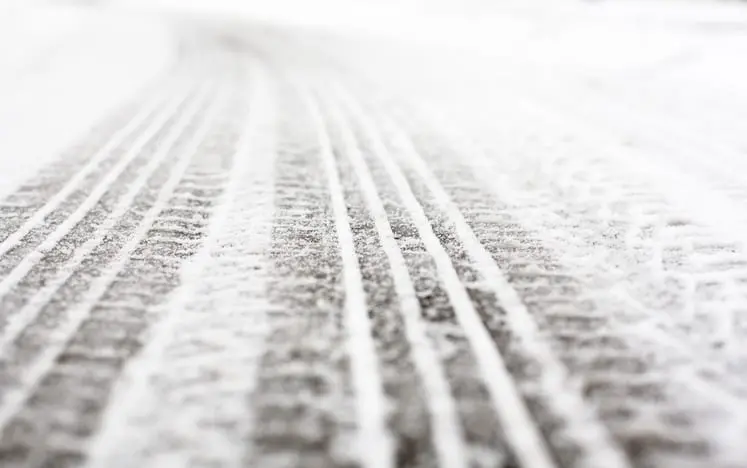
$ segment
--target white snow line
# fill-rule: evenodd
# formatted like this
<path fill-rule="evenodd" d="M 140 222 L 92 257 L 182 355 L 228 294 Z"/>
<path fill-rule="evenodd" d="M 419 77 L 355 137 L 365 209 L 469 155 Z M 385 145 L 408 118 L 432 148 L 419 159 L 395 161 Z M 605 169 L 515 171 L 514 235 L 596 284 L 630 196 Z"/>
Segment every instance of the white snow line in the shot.
<path fill-rule="evenodd" d="M 550 405 L 560 412 L 574 437 L 582 440 L 584 449 L 590 451 L 578 466 L 603 466 L 611 468 L 626 468 L 630 466 L 626 457 L 592 409 L 584 402 L 578 381 L 571 379 L 566 368 L 554 355 L 548 344 L 541 336 L 536 324 L 516 291 L 508 281 L 489 253 L 479 241 L 459 210 L 428 167 L 407 136 L 390 122 L 388 126 L 390 135 L 396 139 L 407 163 L 416 171 L 438 203 L 454 224 L 458 235 L 473 260 L 505 310 L 512 330 L 521 341 L 522 347 L 539 362 L 542 367 L 540 374 L 541 386 L 550 400 Z"/>
<path fill-rule="evenodd" d="M 5 201 L 5 202 L 0 203 L 0 209 L 24 209 L 29 207 L 29 205 L 27 204 L 21 203 L 17 203 Z M 0 253 L 0 256 L 4 254 Z M 1 248 L 2 244 L 0 244 Z"/>
<path fill-rule="evenodd" d="M 108 407 L 95 440 L 90 441 L 91 452 L 86 467 L 91 468 L 130 467 L 132 461 L 119 456 L 120 443 L 128 439 L 126 435 L 132 428 L 128 426 L 128 418 L 137 413 L 137 407 L 147 401 L 148 385 L 152 376 L 156 375 L 166 348 L 173 339 L 174 330 L 179 322 L 185 319 L 185 311 L 189 310 L 201 283 L 205 281 L 203 276 L 207 265 L 211 264 L 212 256 L 219 248 L 220 235 L 231 220 L 231 213 L 236 203 L 237 193 L 243 185 L 247 183 L 246 177 L 250 170 L 252 162 L 252 153 L 258 133 L 257 122 L 270 118 L 267 114 L 275 112 L 271 95 L 267 90 L 267 76 L 257 65 L 258 72 L 254 79 L 254 89 L 249 104 L 257 109 L 251 109 L 247 129 L 239 144 L 229 184 L 222 196 L 222 202 L 218 204 L 206 234 L 203 246 L 197 254 L 184 265 L 181 277 L 181 285 L 164 307 L 165 315 L 152 329 L 148 344 L 141 353 L 129 362 L 112 394 L 112 400 L 119 403 Z M 250 238 L 246 242 L 261 244 L 262 240 Z M 255 380 L 248 369 L 247 382 Z M 237 461 L 232 466 L 239 466 L 241 462 Z M 133 446 L 126 449 L 132 453 Z M 262 164 L 272 164 L 266 161 Z"/>
<path fill-rule="evenodd" d="M 403 255 L 397 243 L 381 198 L 354 135 L 338 109 L 329 106 L 335 126 L 340 129 L 345 146 L 345 151 L 356 173 L 369 210 L 376 226 L 383 249 L 390 263 L 390 268 L 404 321 L 407 340 L 411 347 L 412 357 L 419 375 L 423 382 L 433 433 L 432 438 L 440 466 L 444 468 L 467 468 L 469 464 L 468 450 L 465 446 L 462 426 L 446 375 L 429 339 L 420 312 L 421 307 Z"/>
<path fill-rule="evenodd" d="M 76 190 L 89 174 L 99 167 L 102 162 L 109 157 L 111 152 L 125 142 L 137 129 L 143 123 L 167 100 L 163 97 L 156 97 L 149 102 L 135 117 L 109 139 L 106 144 L 91 157 L 82 169 L 75 174 L 65 185 L 62 189 L 54 195 L 40 208 L 18 229 L 0 243 L 0 257 L 18 245 L 31 230 L 43 223 L 45 218 L 51 213 L 71 194 Z M 114 167 L 111 172 L 116 172 L 118 167 Z M 153 126 L 157 128 L 158 124 Z"/>
<path fill-rule="evenodd" d="M 189 111 L 184 114 L 162 146 L 159 152 L 152 157 L 139 176 L 131 185 L 130 189 L 119 201 L 114 210 L 92 236 L 78 249 L 70 262 L 60 269 L 59 273 L 30 299 L 26 305 L 8 318 L 8 321 L 0 336 L 0 355 L 37 316 L 40 311 L 52 298 L 58 289 L 62 286 L 85 259 L 103 240 L 103 236 L 114 228 L 117 222 L 128 210 L 139 192 L 145 185 L 151 175 L 168 155 L 168 150 L 180 136 L 199 108 L 202 99 L 196 99 Z"/>
<path fill-rule="evenodd" d="M 190 142 L 189 149 L 180 155 L 181 159 L 162 189 L 157 200 L 147 213 L 137 230 L 124 247 L 113 265 L 91 286 L 85 299 L 68 312 L 70 316 L 64 324 L 56 330 L 55 337 L 49 340 L 44 352 L 23 375 L 21 388 L 11 390 L 3 399 L 0 408 L 0 428 L 5 427 L 14 414 L 21 408 L 29 394 L 48 370 L 53 366 L 55 360 L 77 328 L 104 293 L 121 269 L 129 260 L 130 255 L 140 242 L 167 201 L 171 193 L 189 164 L 191 154 L 200 142 L 209 124 L 207 117 Z M 133 184 L 127 195 L 121 199 L 114 212 L 97 234 L 78 251 L 73 263 L 64 271 L 59 274 L 49 286 L 42 290 L 41 300 L 35 300 L 19 313 L 24 319 L 14 324 L 12 336 L 17 336 L 38 314 L 41 309 L 72 274 L 74 270 L 104 239 L 105 234 L 111 230 L 119 219 L 127 213 L 138 193 L 146 183 L 151 174 L 166 157 L 191 120 L 197 113 L 207 93 L 201 93 L 201 98 L 196 100 L 184 114 L 149 166 Z M 5 335 L 1 347 L 0 356 L 9 356 L 7 348 L 12 341 Z"/>
<path fill-rule="evenodd" d="M 501 173 L 485 152 L 466 135 L 459 131 L 432 107 L 427 107 L 429 120 L 443 128 L 450 129 L 449 139 L 472 155 L 473 168 L 480 168 L 474 172 L 497 199 L 522 206 L 527 203 L 525 194 L 516 195 L 519 191 L 510 186 L 510 181 L 504 180 L 499 184 L 494 183 L 496 174 Z M 721 404 L 725 402 L 733 408 L 741 408 L 744 404 L 737 395 L 698 374 L 699 366 L 688 366 L 686 370 L 680 370 L 678 375 L 684 380 L 683 384 L 692 390 L 696 391 L 708 400 Z M 651 325 L 647 330 L 643 341 L 665 347 L 688 359 L 698 361 L 699 357 L 694 354 L 688 343 Z M 650 321 L 653 316 L 667 325 L 669 329 L 676 328 L 674 321 L 646 306 L 618 285 L 608 291 L 612 299 L 627 306 L 630 310 L 645 314 Z M 548 114 L 549 110 L 540 115 L 551 120 L 550 124 L 560 126 L 561 116 Z M 555 219 L 560 226 L 565 222 L 551 211 L 546 211 L 543 216 Z M 564 246 L 551 239 L 544 239 L 561 253 Z M 631 167 L 643 166 L 648 168 L 648 163 L 642 159 L 635 159 L 635 164 L 630 164 Z M 530 227 L 541 233 L 546 228 L 530 221 Z M 630 333 L 626 332 L 626 336 L 641 340 L 641 332 Z M 662 175 L 658 170 L 650 169 L 649 174 Z M 663 195 L 675 201 L 664 187 Z M 630 160 L 636 152 L 624 151 L 631 156 L 625 159 Z M 747 427 L 747 418 L 742 418 L 742 427 Z M 674 184 L 683 187 L 692 187 L 692 184 Z M 734 227 L 730 232 L 741 232 L 744 231 Z M 616 149 L 615 154 L 622 156 L 622 150 Z M 739 239 L 738 244 L 743 246 L 743 241 Z M 658 180 L 664 180 L 663 174 Z M 734 414 L 742 415 L 738 410 Z M 645 169 L 639 172 L 647 173 Z M 719 202 L 712 205 L 717 207 Z"/>
<path fill-rule="evenodd" d="M 388 410 L 374 344 L 363 287 L 362 277 L 354 247 L 353 236 L 347 215 L 347 207 L 335 162 L 330 139 L 325 127 L 324 121 L 317 104 L 311 96 L 305 95 L 309 112 L 319 139 L 319 152 L 327 175 L 343 267 L 345 298 L 345 321 L 349 335 L 348 342 L 359 423 L 359 442 L 358 453 L 362 455 L 361 464 L 366 468 L 390 468 L 394 466 L 394 444 L 387 426 Z"/>
<path fill-rule="evenodd" d="M 475 308 L 454 267 L 448 254 L 433 231 L 429 221 L 404 175 L 394 162 L 374 125 L 361 109 L 354 105 L 349 108 L 354 111 L 363 131 L 372 143 L 373 151 L 378 157 L 400 195 L 402 203 L 409 212 L 427 250 L 433 258 L 459 321 L 474 350 L 474 354 L 482 373 L 482 378 L 493 400 L 497 413 L 502 424 L 502 431 L 521 465 L 534 468 L 555 468 L 556 465 L 520 394 L 501 356 Z"/>
<path fill-rule="evenodd" d="M 47 237 L 44 242 L 30 253 L 17 265 L 13 268 L 0 284 L 0 296 L 7 294 L 44 256 L 48 252 L 78 224 L 96 205 L 126 169 L 129 164 L 138 156 L 140 152 L 161 129 L 161 128 L 174 113 L 185 97 L 181 96 L 173 102 L 151 126 L 148 131 L 144 132 L 132 146 L 128 152 L 117 164 L 98 184 L 74 212 Z M 16 245 L 8 244 L 10 249 Z M 56 203 L 60 202 L 64 199 L 59 199 Z"/>

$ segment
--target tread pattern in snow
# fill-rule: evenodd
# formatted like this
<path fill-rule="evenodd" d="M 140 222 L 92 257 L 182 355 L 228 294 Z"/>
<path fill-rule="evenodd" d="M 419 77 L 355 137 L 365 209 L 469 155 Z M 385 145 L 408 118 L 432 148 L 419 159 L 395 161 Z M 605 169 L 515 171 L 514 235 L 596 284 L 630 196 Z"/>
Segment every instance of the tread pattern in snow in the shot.
<path fill-rule="evenodd" d="M 335 227 L 324 171 L 319 156 L 319 141 L 307 111 L 299 97 L 289 93 L 279 102 L 280 116 L 275 188 L 275 213 L 273 225 L 268 291 L 271 307 L 267 315 L 267 347 L 259 365 L 257 386 L 252 401 L 258 423 L 254 428 L 255 453 L 251 458 L 251 465 L 272 467 L 305 466 L 348 467 L 354 463 L 352 436 L 355 430 L 355 415 L 343 326 L 342 264 L 334 231 Z"/>
<path fill-rule="evenodd" d="M 740 314 L 747 286 L 743 245 L 688 214 L 668 198 L 671 193 L 597 150 L 591 142 L 566 137 L 567 128 L 505 97 L 500 131 L 485 131 L 485 146 L 462 139 L 445 123 L 407 108 L 383 108 L 377 96 L 308 70 L 289 45 L 260 42 L 251 54 L 242 41 L 223 36 L 207 39 L 204 56 L 185 48 L 182 59 L 196 64 L 178 68 L 104 122 L 86 138 L 0 204 L 0 465 L 10 467 L 158 468 L 162 467 L 531 468 L 736 467 L 746 452 L 728 436 L 747 436 L 747 417 L 738 411 L 747 396 L 743 375 L 745 325 Z M 510 154 L 491 154 L 491 144 Z"/>

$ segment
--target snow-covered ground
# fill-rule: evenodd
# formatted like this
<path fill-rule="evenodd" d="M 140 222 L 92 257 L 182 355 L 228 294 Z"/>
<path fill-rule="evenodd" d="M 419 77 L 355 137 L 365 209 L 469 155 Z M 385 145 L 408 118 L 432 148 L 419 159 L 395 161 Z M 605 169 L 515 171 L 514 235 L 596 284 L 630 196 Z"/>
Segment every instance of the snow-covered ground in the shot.
<path fill-rule="evenodd" d="M 67 6 L 20 5 L 13 8 L 5 7 L 0 13 L 0 120 L 0 189 L 0 196 L 8 193 L 51 161 L 64 149 L 79 140 L 94 124 L 166 70 L 174 60 L 175 44 L 160 24 L 147 19 L 133 20 Z"/>
<path fill-rule="evenodd" d="M 747 136 L 747 3 L 722 0 L 432 0 L 118 0 L 8 3 L 0 10 L 0 467 L 165 468 L 431 468 L 740 468 L 747 467 Z"/>

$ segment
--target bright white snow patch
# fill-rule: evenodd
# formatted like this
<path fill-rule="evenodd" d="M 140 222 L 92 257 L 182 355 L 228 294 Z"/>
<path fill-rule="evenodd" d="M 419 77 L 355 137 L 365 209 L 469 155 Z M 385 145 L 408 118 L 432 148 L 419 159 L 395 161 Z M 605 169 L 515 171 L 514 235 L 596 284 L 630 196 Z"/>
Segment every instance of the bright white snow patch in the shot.
<path fill-rule="evenodd" d="M 172 38 L 159 23 L 141 18 L 136 20 L 66 7 L 15 9 L 9 13 L 13 27 L 8 29 L 0 24 L 1 43 L 18 45 L 10 52 L 1 54 L 0 105 L 0 197 L 6 194 L 60 154 L 63 149 L 82 137 L 87 129 L 118 105 L 123 103 L 157 75 L 170 63 L 173 52 Z"/>

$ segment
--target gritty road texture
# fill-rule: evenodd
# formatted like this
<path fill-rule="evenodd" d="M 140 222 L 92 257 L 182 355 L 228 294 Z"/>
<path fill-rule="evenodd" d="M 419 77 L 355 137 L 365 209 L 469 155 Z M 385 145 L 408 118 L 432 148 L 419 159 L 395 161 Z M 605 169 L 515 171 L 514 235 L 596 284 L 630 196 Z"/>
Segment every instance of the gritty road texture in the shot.
<path fill-rule="evenodd" d="M 452 48 L 428 54 L 362 38 L 355 45 L 333 34 L 176 16 L 162 20 L 179 51 L 170 66 L 0 200 L 0 467 L 11 468 L 747 468 L 747 264 L 744 157 L 736 136 L 719 127 L 708 134 L 708 121 L 658 115 L 657 74 L 639 79 L 640 88 L 622 87 L 627 75 L 589 73 L 587 83 L 543 75 L 529 60 L 483 69 Z M 570 95 L 575 86 L 586 86 L 586 94 Z"/>

